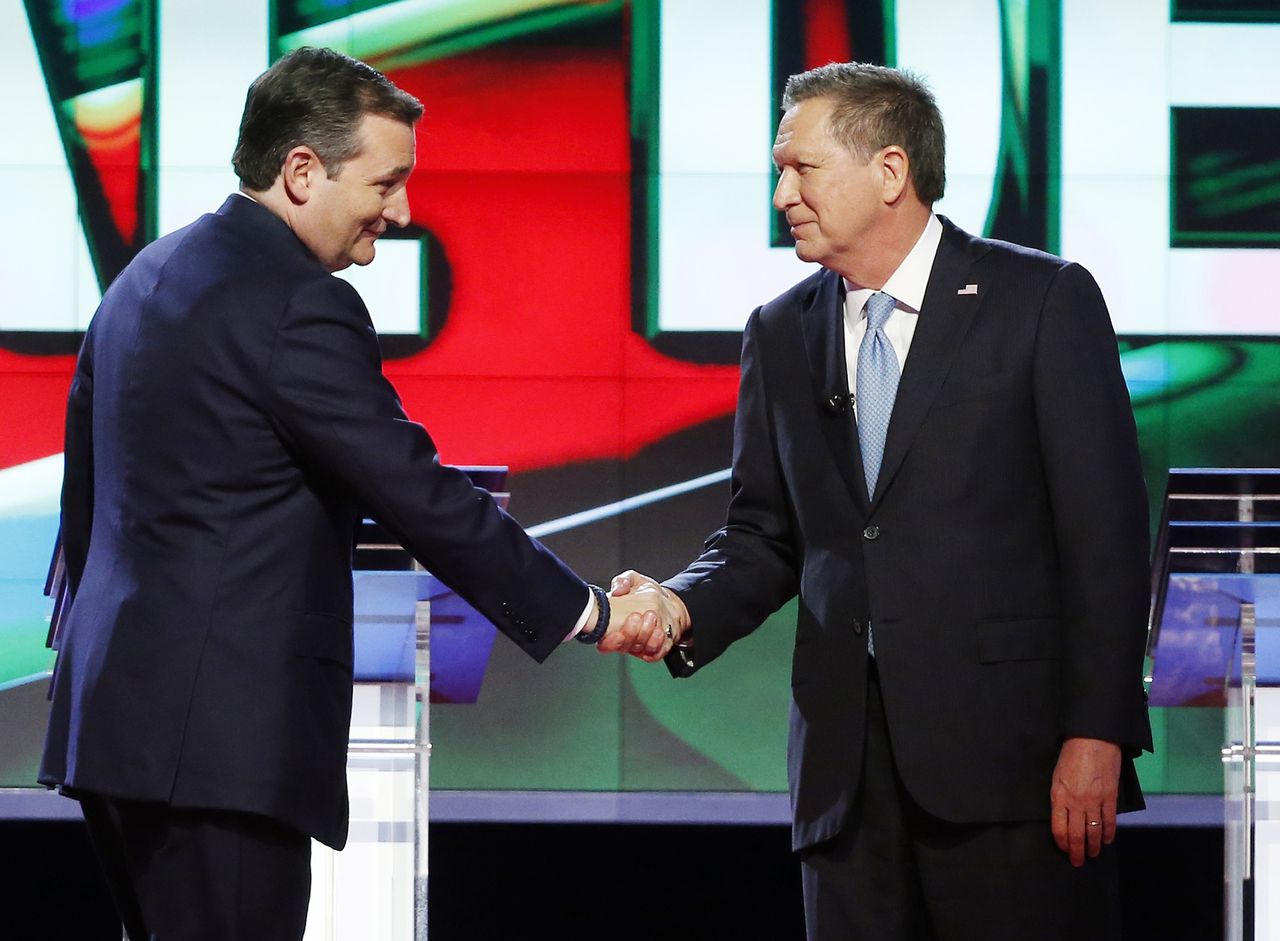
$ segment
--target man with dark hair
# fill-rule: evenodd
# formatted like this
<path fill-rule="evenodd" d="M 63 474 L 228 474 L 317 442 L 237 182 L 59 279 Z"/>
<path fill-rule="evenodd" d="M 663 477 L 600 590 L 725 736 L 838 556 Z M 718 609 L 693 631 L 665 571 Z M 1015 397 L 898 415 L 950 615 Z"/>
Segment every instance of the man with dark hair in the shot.
<path fill-rule="evenodd" d="M 286 57 L 250 84 L 232 165 L 245 190 L 266 191 L 274 182 L 290 149 L 306 143 L 335 175 L 360 148 L 359 125 L 363 115 L 377 115 L 411 127 L 423 116 L 423 105 L 370 66 L 327 48 L 305 48 Z"/>
<path fill-rule="evenodd" d="M 752 313 L 745 329 L 728 517 L 697 560 L 661 587 L 678 612 L 680 646 L 665 659 L 677 677 L 702 669 L 798 593 L 788 770 L 809 937 L 826 941 L 1116 939 L 1120 929 L 1113 839 L 1117 812 L 1143 806 L 1131 758 L 1151 745 L 1141 679 L 1148 595 L 1147 503 L 1131 409 L 1105 302 L 1085 269 L 1041 252 L 968 235 L 930 210 L 944 187 L 944 138 L 940 111 L 924 84 L 906 72 L 852 63 L 827 65 L 789 80 L 773 155 L 780 175 L 773 203 L 787 218 L 798 256 L 823 268 Z M 615 594 L 654 583 L 629 571 L 615 579 Z"/>
<path fill-rule="evenodd" d="M 347 833 L 346 751 L 352 692 L 352 539 L 363 512 L 378 519 L 421 561 L 539 663 L 570 636 L 594 642 L 614 632 L 661 650 L 670 644 L 654 612 L 658 596 L 610 606 L 456 470 L 442 466 L 426 430 L 408 419 L 380 368 L 379 345 L 357 292 L 331 272 L 372 261 L 379 235 L 410 220 L 405 186 L 413 167 L 420 104 L 366 65 L 328 50 L 302 49 L 283 57 L 250 88 L 235 163 L 243 185 L 219 210 L 146 247 L 110 286 L 86 334 L 68 402 L 62 528 L 72 601 L 60 651 L 40 781 L 78 798 L 131 939 L 301 939 L 309 897 L 311 837 L 341 849 Z"/>

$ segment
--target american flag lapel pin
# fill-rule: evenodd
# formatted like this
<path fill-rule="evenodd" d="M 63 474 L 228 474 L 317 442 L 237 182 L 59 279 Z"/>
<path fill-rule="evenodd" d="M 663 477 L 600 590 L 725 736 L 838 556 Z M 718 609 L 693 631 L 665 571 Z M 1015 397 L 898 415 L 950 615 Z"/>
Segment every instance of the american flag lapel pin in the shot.
<path fill-rule="evenodd" d="M 965 285 L 965 286 L 957 291 L 957 296 L 968 295 L 977 295 L 978 291 L 978 285 L 970 283 Z"/>

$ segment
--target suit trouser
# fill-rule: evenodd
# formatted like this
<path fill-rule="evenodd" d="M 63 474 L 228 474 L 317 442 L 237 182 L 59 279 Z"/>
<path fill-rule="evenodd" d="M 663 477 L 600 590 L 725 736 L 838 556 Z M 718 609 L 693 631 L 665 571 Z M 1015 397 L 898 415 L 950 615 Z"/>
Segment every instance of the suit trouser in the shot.
<path fill-rule="evenodd" d="M 1048 821 L 958 825 L 935 818 L 916 805 L 901 782 L 893 758 L 875 665 L 870 665 L 867 698 L 867 731 L 862 785 L 844 829 L 833 839 L 803 851 L 801 860 L 808 941 L 998 941 L 1107 941 L 1120 938 L 1118 875 L 1113 846 L 1077 870 L 1052 840 Z M 1050 785 L 1045 781 L 1046 811 Z"/>
<path fill-rule="evenodd" d="M 166 804 L 117 800 L 78 792 L 88 829 L 130 941 L 298 941 L 304 933 L 310 890 L 310 838 L 267 817 L 231 811 L 172 808 Z"/>

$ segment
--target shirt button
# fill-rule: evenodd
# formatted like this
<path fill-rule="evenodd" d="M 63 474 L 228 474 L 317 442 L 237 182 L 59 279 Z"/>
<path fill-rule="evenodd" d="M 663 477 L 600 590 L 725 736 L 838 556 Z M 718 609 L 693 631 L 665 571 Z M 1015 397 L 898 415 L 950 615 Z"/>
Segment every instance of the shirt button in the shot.
<path fill-rule="evenodd" d="M 880 536 L 881 532 L 880 528 L 876 525 L 873 524 L 866 527 L 863 531 L 864 538 L 868 540 L 875 540 Z"/>

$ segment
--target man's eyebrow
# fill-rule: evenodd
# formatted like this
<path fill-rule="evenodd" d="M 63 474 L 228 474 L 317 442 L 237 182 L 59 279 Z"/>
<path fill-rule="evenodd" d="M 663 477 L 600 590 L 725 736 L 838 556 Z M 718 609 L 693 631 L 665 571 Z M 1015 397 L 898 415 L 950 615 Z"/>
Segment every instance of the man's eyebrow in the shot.
<path fill-rule="evenodd" d="M 793 151 L 786 155 L 785 163 L 792 164 L 815 165 L 819 159 L 818 155 L 814 152 L 808 151 Z M 774 149 L 775 153 L 773 160 L 774 165 L 778 166 L 779 162 L 776 156 L 777 144 Z"/>
<path fill-rule="evenodd" d="M 380 181 L 387 180 L 393 180 L 403 176 L 406 176 L 412 172 L 414 164 L 403 164 L 390 169 L 376 176 L 376 179 Z"/>

